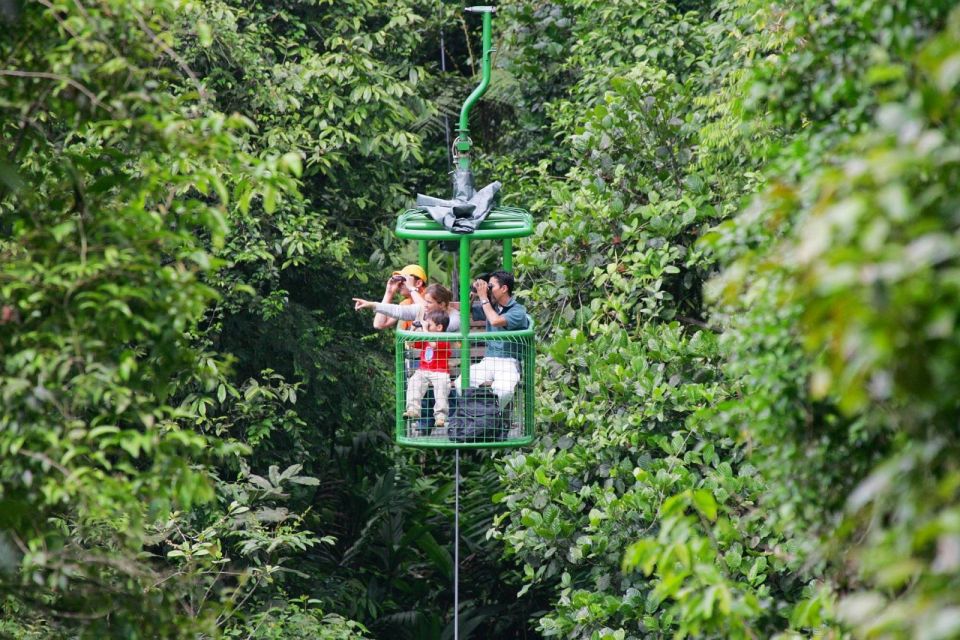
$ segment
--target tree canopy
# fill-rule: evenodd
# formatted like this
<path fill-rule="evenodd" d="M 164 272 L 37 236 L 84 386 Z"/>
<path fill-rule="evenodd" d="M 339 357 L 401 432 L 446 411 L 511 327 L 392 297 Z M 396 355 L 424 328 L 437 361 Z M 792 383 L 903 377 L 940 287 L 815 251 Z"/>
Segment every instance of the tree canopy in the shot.
<path fill-rule="evenodd" d="M 958 225 L 955 187 L 960 177 L 960 11 L 943 1 L 573 0 L 500 2 L 494 22 L 497 49 L 492 90 L 473 112 L 477 180 L 504 180 L 503 201 L 532 210 L 537 233 L 517 246 L 518 292 L 537 324 L 537 441 L 528 449 L 464 456 L 460 638 L 950 638 L 960 636 L 960 476 L 958 440 Z M 453 638 L 453 467 L 448 454 L 404 451 L 393 446 L 392 341 L 351 308 L 351 296 L 377 297 L 393 265 L 416 261 L 416 251 L 391 237 L 393 221 L 418 190 L 441 194 L 448 185 L 444 121 L 476 83 L 479 27 L 457 5 L 423 0 L 255 0 L 0 0 L 0 602 L 0 638 Z M 431 252 L 431 275 L 448 278 L 443 251 Z M 480 253 L 474 266 L 493 266 L 496 252 Z"/>

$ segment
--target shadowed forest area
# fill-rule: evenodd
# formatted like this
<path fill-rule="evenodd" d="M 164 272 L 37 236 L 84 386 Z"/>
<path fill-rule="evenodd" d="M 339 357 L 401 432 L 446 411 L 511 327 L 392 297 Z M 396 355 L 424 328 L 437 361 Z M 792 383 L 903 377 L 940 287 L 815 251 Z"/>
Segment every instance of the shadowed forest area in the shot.
<path fill-rule="evenodd" d="M 960 8 L 937 0 L 507 0 L 497 5 L 491 90 L 471 113 L 477 183 L 503 181 L 502 203 L 531 211 L 536 233 L 516 244 L 517 295 L 537 323 L 536 440 L 525 449 L 461 453 L 459 639 L 826 639 L 960 638 Z M 417 260 L 416 244 L 393 237 L 395 219 L 417 194 L 449 192 L 446 124 L 478 81 L 480 23 L 458 3 L 415 0 L 0 0 L 0 639 L 453 639 L 453 453 L 404 449 L 394 444 L 394 341 L 353 309 L 352 296 L 379 299 L 390 271 Z M 449 285 L 448 254 L 430 253 L 431 275 Z M 474 255 L 476 269 L 496 266 L 492 251 Z"/>

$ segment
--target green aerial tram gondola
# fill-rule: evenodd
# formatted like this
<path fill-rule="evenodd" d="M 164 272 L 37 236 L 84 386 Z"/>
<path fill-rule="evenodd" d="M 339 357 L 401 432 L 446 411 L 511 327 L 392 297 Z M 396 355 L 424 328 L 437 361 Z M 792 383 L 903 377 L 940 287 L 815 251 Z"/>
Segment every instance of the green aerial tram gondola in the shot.
<path fill-rule="evenodd" d="M 513 448 L 531 443 L 534 436 L 535 333 L 532 320 L 513 298 L 513 240 L 533 234 L 532 216 L 523 209 L 496 205 L 497 182 L 475 192 L 470 165 L 469 110 L 489 87 L 491 72 L 491 22 L 495 7 L 479 6 L 465 9 L 483 16 L 482 81 L 462 105 L 457 136 L 451 145 L 453 163 L 453 199 L 445 200 L 418 195 L 417 207 L 400 213 L 395 230 L 397 238 L 418 241 L 419 266 L 409 265 L 401 273 L 426 281 L 431 242 L 459 254 L 452 264 L 454 292 L 443 290 L 444 297 L 459 300 L 458 310 L 442 302 L 447 311 L 421 309 L 423 321 L 420 330 L 396 329 L 396 441 L 400 446 L 427 449 L 454 449 L 455 467 L 453 640 L 459 638 L 459 539 L 460 449 Z M 502 242 L 501 267 L 486 278 L 475 278 L 471 247 L 480 242 Z M 471 294 L 471 280 L 475 281 L 481 318 L 474 318 Z M 446 332 L 451 314 L 459 314 L 459 332 Z M 423 398 L 428 384 L 437 395 L 435 404 Z M 357 308 L 378 308 L 377 304 L 357 299 Z M 428 301 L 429 287 L 422 300 L 436 304 L 436 296 Z M 441 35 L 441 63 L 445 60 Z"/>
<path fill-rule="evenodd" d="M 466 202 L 476 193 L 482 200 L 483 194 L 473 191 L 470 157 L 472 143 L 469 137 L 468 117 L 471 108 L 488 88 L 491 72 L 491 23 L 494 7 L 480 6 L 465 9 L 483 15 L 482 81 L 463 104 L 453 150 L 454 163 L 454 201 L 436 201 L 448 205 L 452 213 L 440 222 L 423 207 L 406 210 L 399 216 L 395 231 L 397 237 L 419 242 L 419 263 L 426 273 L 431 242 L 456 247 L 459 255 L 457 266 L 460 332 L 427 333 L 429 340 L 451 345 L 450 377 L 454 387 L 451 391 L 451 419 L 441 428 L 422 427 L 428 416 L 406 416 L 408 382 L 418 365 L 419 347 L 425 339 L 424 332 L 398 329 L 396 335 L 396 441 L 401 446 L 437 449 L 515 448 L 533 441 L 534 407 L 535 338 L 532 320 L 527 316 L 526 329 L 485 331 L 483 324 L 472 323 L 471 283 L 474 279 L 471 261 L 471 245 L 478 242 L 502 242 L 502 271 L 512 272 L 513 240 L 533 234 L 532 216 L 524 209 L 493 205 L 493 198 L 479 217 L 473 205 Z M 492 358 L 499 366 L 516 367 L 516 372 L 510 371 L 508 388 L 494 388 L 485 392 L 481 383 L 471 379 L 471 368 L 484 361 L 486 350 L 510 357 Z M 496 420 L 488 420 L 479 428 L 464 429 L 463 422 L 469 419 L 469 408 L 481 401 L 496 402 Z M 450 228 L 450 220 L 470 228 Z M 424 415 L 431 410 L 424 405 Z"/>

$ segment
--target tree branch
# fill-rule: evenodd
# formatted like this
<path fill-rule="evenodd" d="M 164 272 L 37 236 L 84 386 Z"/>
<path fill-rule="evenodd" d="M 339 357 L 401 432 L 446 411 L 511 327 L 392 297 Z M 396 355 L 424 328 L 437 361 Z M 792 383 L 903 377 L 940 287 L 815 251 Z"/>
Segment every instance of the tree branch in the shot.
<path fill-rule="evenodd" d="M 0 76 L 7 76 L 46 79 L 63 81 L 78 90 L 90 99 L 94 105 L 103 109 L 112 115 L 113 113 L 111 109 L 102 103 L 92 91 L 79 82 L 68 76 L 46 72 L 23 71 L 10 69 L 0 69 Z"/>
<path fill-rule="evenodd" d="M 159 38 L 153 30 L 149 26 L 143 18 L 141 14 L 137 12 L 136 17 L 139 24 L 146 34 L 172 59 L 191 80 L 195 85 L 202 100 L 207 100 L 207 94 L 202 84 L 197 76 L 181 57 Z"/>
<path fill-rule="evenodd" d="M 52 87 L 47 87 L 40 95 L 30 106 L 21 119 L 20 128 L 13 146 L 8 155 L 8 162 L 14 163 L 15 159 L 26 136 L 26 132 L 29 126 L 34 122 L 31 118 L 36 111 L 52 90 Z"/>

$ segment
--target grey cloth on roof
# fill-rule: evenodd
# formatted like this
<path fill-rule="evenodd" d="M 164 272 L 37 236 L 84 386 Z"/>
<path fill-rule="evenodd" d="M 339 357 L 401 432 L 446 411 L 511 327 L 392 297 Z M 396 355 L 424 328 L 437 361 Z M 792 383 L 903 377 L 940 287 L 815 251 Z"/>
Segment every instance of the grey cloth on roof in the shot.
<path fill-rule="evenodd" d="M 453 174 L 453 187 L 454 199 L 448 200 L 417 194 L 416 206 L 423 209 L 437 222 L 454 233 L 473 233 L 495 204 L 502 184 L 497 180 L 478 191 L 474 191 L 472 172 L 457 170 Z"/>

